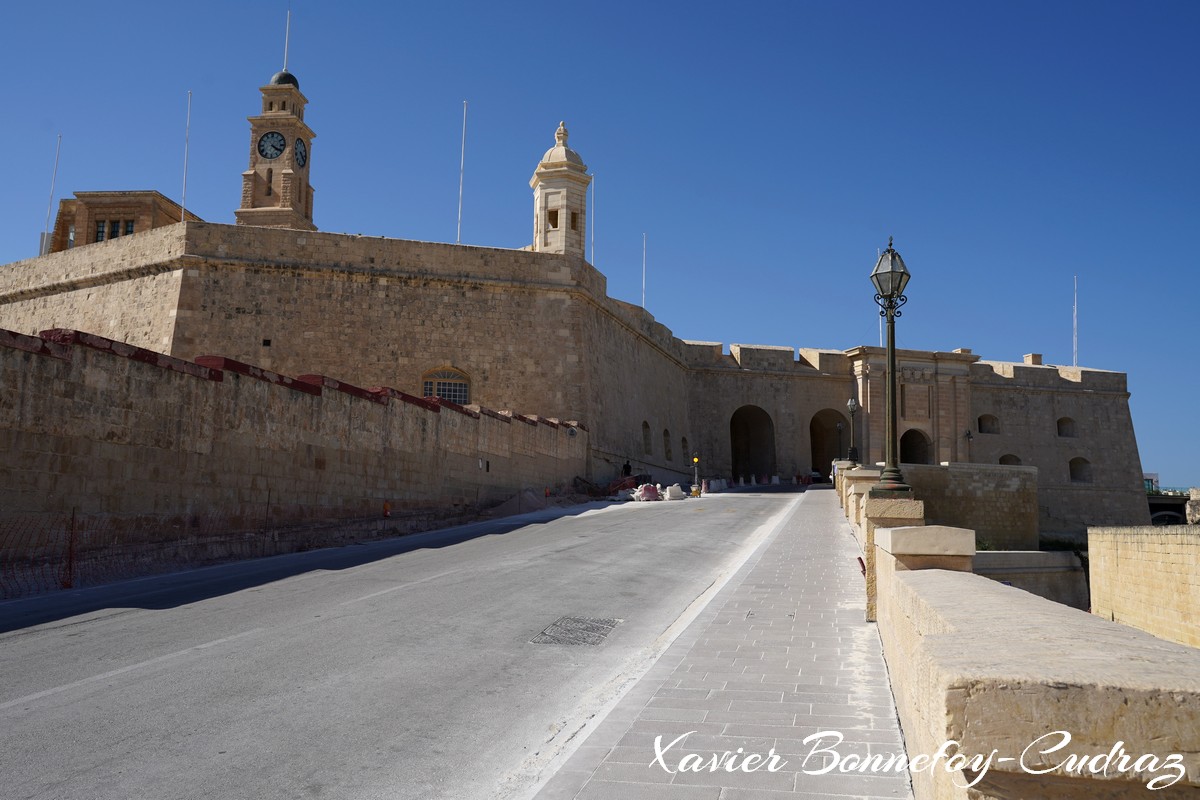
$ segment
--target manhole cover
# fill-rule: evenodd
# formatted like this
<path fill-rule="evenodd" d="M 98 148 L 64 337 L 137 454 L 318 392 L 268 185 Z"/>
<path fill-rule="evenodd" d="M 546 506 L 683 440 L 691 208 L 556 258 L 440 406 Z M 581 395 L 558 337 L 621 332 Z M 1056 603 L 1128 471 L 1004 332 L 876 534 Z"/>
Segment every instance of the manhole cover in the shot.
<path fill-rule="evenodd" d="M 532 643 L 545 644 L 586 645 L 600 645 L 621 620 L 617 619 L 605 619 L 562 617 L 556 621 L 531 640 Z"/>

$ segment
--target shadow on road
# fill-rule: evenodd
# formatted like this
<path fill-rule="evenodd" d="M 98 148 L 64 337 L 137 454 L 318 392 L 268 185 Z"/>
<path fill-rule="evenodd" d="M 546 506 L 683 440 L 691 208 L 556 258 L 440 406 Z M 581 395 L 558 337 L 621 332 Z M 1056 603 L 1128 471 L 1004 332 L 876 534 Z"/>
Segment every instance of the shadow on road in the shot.
<path fill-rule="evenodd" d="M 259 586 L 314 571 L 344 570 L 417 550 L 448 547 L 479 537 L 505 534 L 530 525 L 537 525 L 610 505 L 604 501 L 573 506 L 549 508 L 536 512 L 393 538 L 191 569 L 85 588 L 61 591 L 0 602 L 0 634 L 113 608 L 168 609 Z"/>

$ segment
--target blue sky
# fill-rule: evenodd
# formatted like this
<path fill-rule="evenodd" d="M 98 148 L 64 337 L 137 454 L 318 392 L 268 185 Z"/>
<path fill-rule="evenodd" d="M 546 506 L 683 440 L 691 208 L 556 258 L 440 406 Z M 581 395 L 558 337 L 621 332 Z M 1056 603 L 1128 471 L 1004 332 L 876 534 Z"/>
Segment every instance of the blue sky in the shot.
<path fill-rule="evenodd" d="M 1200 30 L 1200 2 L 1068 2 L 452 3 L 294 2 L 289 64 L 309 100 L 316 221 L 321 230 L 449 242 L 455 239 L 463 99 L 469 103 L 462 242 L 520 248 L 532 238 L 530 176 L 561 118 L 595 177 L 595 259 L 614 297 L 640 303 L 643 232 L 648 236 L 647 309 L 683 339 L 839 348 L 879 342 L 868 274 L 891 234 L 914 276 L 897 338 L 901 347 L 948 350 L 961 346 L 998 361 L 1041 351 L 1048 363 L 1072 363 L 1072 276 L 1079 276 L 1079 363 L 1127 373 L 1143 467 L 1170 485 L 1200 485 L 1197 346 L 1195 249 L 1200 228 L 1200 108 L 1194 38 Z M 208 221 L 232 222 L 249 153 L 248 116 L 258 111 L 259 88 L 281 66 L 286 2 L 125 3 L 103 6 L 68 2 L 11 5 L 0 41 L 3 166 L 0 170 L 0 264 L 31 256 L 44 226 L 57 133 L 64 134 L 55 200 L 79 190 L 156 189 L 177 201 L 181 193 L 187 91 L 193 91 L 188 207 Z"/>

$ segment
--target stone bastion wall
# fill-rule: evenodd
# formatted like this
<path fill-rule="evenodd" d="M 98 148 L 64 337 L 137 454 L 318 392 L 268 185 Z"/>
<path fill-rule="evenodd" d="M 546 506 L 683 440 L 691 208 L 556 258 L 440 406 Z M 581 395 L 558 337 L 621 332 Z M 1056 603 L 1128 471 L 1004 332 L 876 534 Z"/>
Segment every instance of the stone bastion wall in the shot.
<path fill-rule="evenodd" d="M 380 515 L 385 501 L 397 512 L 430 507 L 470 508 L 499 502 L 521 489 L 561 485 L 584 471 L 589 445 L 584 425 L 414 397 L 389 388 L 364 389 L 319 375 L 287 377 L 216 355 L 191 362 L 84 333 L 59 330 L 34 337 L 0 330 L 0 452 L 0 516 L 74 513 L 80 515 L 186 520 L 191 515 L 218 517 L 233 527 L 254 524 L 265 516 L 281 523 Z"/>

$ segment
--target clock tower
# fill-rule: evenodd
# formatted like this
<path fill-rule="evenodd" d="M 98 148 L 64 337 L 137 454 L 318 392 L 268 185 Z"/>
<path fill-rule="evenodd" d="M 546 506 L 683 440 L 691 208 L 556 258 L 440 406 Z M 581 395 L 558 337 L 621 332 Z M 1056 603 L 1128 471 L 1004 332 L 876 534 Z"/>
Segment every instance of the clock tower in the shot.
<path fill-rule="evenodd" d="M 309 163 L 311 143 L 315 135 L 304 122 L 304 111 L 307 99 L 301 94 L 297 78 L 285 69 L 272 77 L 268 85 L 261 87 L 262 111 L 259 115 L 250 117 L 251 133 L 249 168 L 243 174 L 241 207 L 235 212 L 237 224 L 307 230 L 317 230 L 312 220 L 314 191 L 309 182 Z"/>

